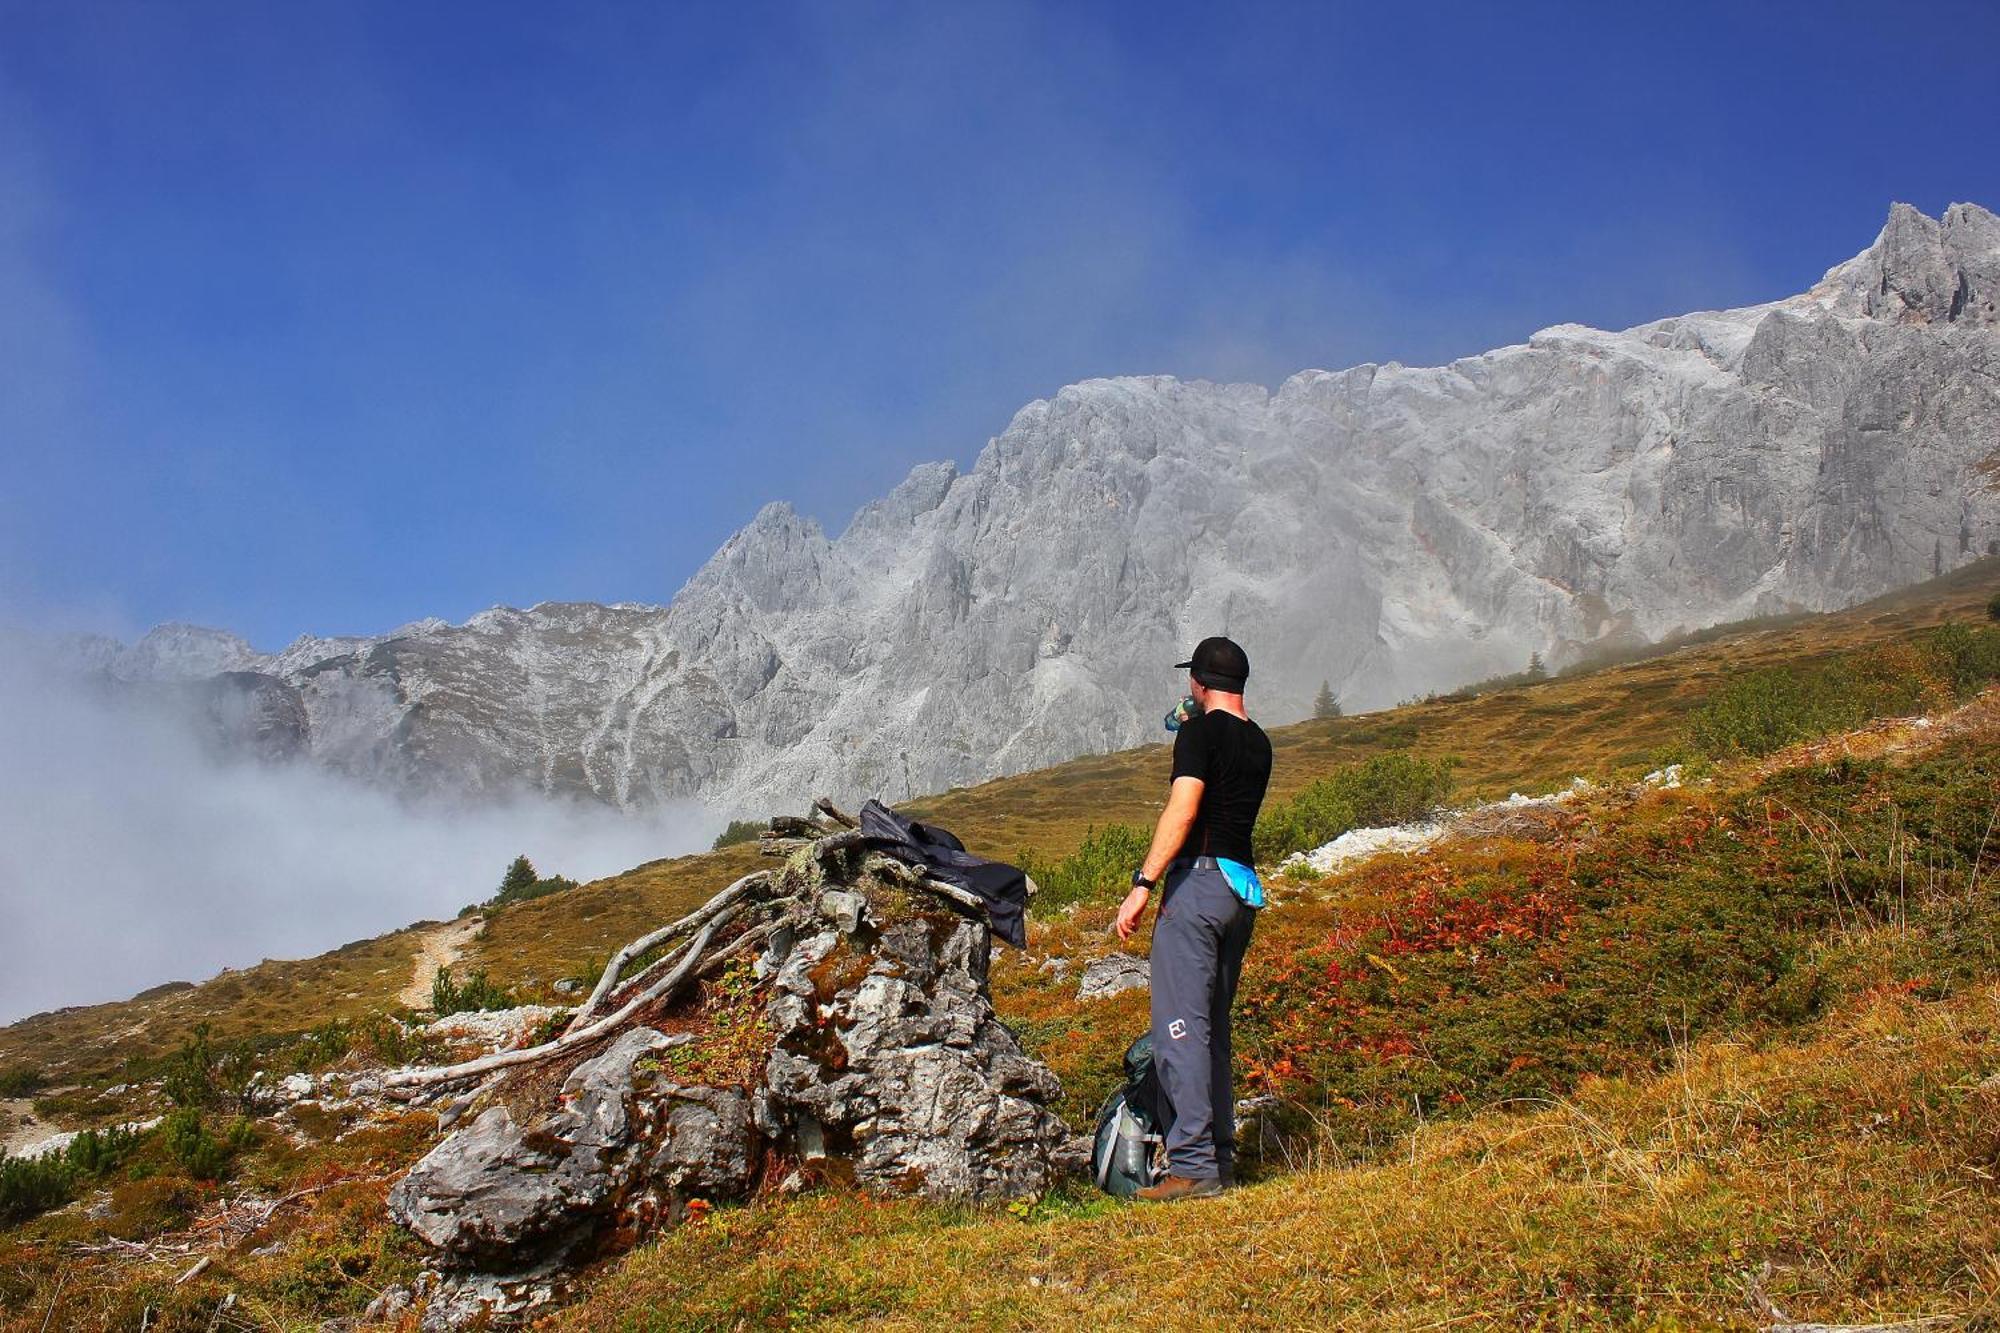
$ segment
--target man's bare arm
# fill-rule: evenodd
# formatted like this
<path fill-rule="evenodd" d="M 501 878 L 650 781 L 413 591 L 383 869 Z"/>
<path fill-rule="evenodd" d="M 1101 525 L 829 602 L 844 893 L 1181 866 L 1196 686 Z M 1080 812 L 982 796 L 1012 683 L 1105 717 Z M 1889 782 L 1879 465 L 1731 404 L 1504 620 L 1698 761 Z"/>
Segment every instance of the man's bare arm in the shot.
<path fill-rule="evenodd" d="M 1167 804 L 1157 822 L 1149 850 L 1141 868 L 1142 877 L 1156 882 L 1165 872 L 1168 865 L 1180 851 L 1197 816 L 1205 784 L 1202 779 L 1183 775 L 1173 780 Z M 1115 925 L 1121 939 L 1129 939 L 1141 922 L 1150 894 L 1144 886 L 1134 886 L 1119 910 Z"/>
<path fill-rule="evenodd" d="M 1197 816 L 1205 784 L 1201 778 L 1183 776 L 1173 780 L 1168 801 L 1156 825 L 1150 848 L 1141 868 L 1146 878 L 1156 881 L 1164 874 L 1168 865 L 1180 851 Z"/>

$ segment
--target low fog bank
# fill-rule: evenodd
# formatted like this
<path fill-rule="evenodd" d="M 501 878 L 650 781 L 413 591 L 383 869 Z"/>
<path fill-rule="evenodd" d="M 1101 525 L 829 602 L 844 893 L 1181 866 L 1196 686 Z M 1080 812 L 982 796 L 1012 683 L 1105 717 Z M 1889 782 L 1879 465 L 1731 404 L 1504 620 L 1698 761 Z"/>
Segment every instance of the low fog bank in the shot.
<path fill-rule="evenodd" d="M 415 806 L 307 764 L 219 758 L 198 739 L 192 723 L 158 704 L 125 699 L 38 665 L 0 639 L 0 1024 L 49 1008 L 121 999 L 169 979 L 199 980 L 270 957 L 305 957 L 426 918 L 443 918 L 493 894 L 511 857 L 526 852 L 540 872 L 585 880 L 706 846 L 722 822 L 695 804 L 636 815 L 529 795 L 474 807 Z"/>

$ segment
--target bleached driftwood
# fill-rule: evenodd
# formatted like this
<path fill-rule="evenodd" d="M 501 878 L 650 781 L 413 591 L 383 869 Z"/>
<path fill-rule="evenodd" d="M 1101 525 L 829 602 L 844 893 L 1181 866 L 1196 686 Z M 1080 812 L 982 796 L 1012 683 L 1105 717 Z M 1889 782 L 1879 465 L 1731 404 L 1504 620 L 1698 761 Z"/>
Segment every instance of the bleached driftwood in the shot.
<path fill-rule="evenodd" d="M 612 956 L 590 995 L 579 1008 L 565 1031 L 565 1035 L 582 1030 L 599 1007 L 616 986 L 625 966 L 633 960 L 661 944 L 701 927 L 743 896 L 752 888 L 768 881 L 770 872 L 758 871 L 739 878 L 699 908 L 676 921 L 629 942 Z M 647 974 L 643 971 L 633 982 L 641 980 Z"/>
<path fill-rule="evenodd" d="M 616 1011 L 580 1029 L 568 1031 L 556 1039 L 537 1046 L 502 1052 L 449 1066 L 400 1070 L 383 1077 L 384 1090 L 419 1088 L 452 1083 L 496 1070 L 540 1061 L 585 1044 L 626 1022 L 644 1006 L 669 996 L 695 972 L 716 932 L 733 918 L 738 909 L 728 908 L 705 924 L 692 942 L 678 953 L 680 961 L 670 973 Z"/>
<path fill-rule="evenodd" d="M 867 837 L 851 818 L 823 797 L 814 806 L 820 818 L 776 819 L 760 840 L 766 853 L 784 852 L 791 858 L 782 869 L 757 871 L 739 878 L 691 913 L 628 942 L 610 958 L 593 989 L 559 1037 L 535 1046 L 492 1054 L 452 1065 L 398 1070 L 383 1077 L 383 1088 L 393 1094 L 457 1083 L 498 1071 L 539 1062 L 585 1045 L 628 1023 L 646 1007 L 667 1001 L 697 977 L 714 975 L 785 927 L 801 925 L 811 917 L 817 891 L 827 874 L 844 881 L 855 867 L 848 855 L 866 846 Z M 869 856 L 859 868 L 905 887 L 936 895 L 990 923 L 985 903 L 976 895 L 883 855 Z M 691 935 L 689 939 L 628 977 L 624 971 L 634 960 L 659 947 Z M 730 939 L 720 939 L 723 930 L 741 922 L 746 927 Z M 787 836 L 784 830 L 797 830 L 812 836 Z"/>

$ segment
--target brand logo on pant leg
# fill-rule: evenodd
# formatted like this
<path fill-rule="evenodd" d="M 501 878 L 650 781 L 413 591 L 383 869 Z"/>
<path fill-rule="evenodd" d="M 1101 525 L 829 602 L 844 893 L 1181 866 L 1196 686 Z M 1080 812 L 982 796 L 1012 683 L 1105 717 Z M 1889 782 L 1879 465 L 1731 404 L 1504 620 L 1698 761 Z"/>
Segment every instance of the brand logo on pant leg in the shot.
<path fill-rule="evenodd" d="M 1173 1019 L 1168 1026 L 1168 1035 L 1173 1039 L 1180 1039 L 1186 1035 L 1186 1022 L 1181 1019 Z"/>

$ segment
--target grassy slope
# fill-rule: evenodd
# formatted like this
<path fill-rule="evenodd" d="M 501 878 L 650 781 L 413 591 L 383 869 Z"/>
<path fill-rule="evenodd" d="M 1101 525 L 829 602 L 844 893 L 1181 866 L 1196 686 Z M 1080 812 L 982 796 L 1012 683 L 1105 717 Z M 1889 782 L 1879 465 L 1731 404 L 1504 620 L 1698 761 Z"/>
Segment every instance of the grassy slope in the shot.
<path fill-rule="evenodd" d="M 555 1323 L 572 1330 L 812 1327 L 1185 1327 L 1748 1326 L 1747 1277 L 1794 1317 L 1855 1321 L 1934 1312 L 2000 1317 L 2000 1050 L 2000 905 L 1990 821 L 2000 795 L 2000 691 L 1927 728 L 1888 726 L 1722 772 L 1714 787 L 1629 797 L 1609 791 L 1539 828 L 1480 835 L 1286 889 L 1253 948 L 1246 996 L 1308 959 L 1288 984 L 1294 1017 L 1346 995 L 1323 1022 L 1279 1034 L 1302 1072 L 1279 1091 L 1322 1123 L 1286 1140 L 1254 1136 L 1244 1163 L 1249 1184 L 1223 1199 L 1155 1211 L 1116 1204 L 1076 1185 L 1033 1205 L 978 1211 L 834 1191 L 726 1208 L 605 1265 Z M 225 1250 L 202 1238 L 216 1192 L 178 1179 L 152 1143 L 153 1176 L 109 1180 L 104 1219 L 74 1208 L 0 1236 L 0 1314 L 24 1328 L 53 1308 L 66 1326 L 131 1327 L 151 1305 L 159 1330 L 203 1329 L 232 1292 L 249 1327 L 310 1328 L 414 1273 L 419 1254 L 383 1220 L 385 1181 L 431 1141 L 429 1116 L 356 1131 L 333 1116 L 295 1120 L 292 1140 L 265 1130 L 234 1184 L 274 1194 L 332 1186 Z M 1141 995 L 1088 1004 L 1011 950 L 993 973 L 997 1006 L 1072 1085 L 1073 1114 L 1102 1094 L 1115 1053 L 1145 1021 Z M 1398 952 L 1355 930 L 1375 918 L 1420 927 L 1442 876 L 1485 904 L 1510 903 L 1521 871 L 1561 863 L 1579 895 L 1560 919 L 1509 936 L 1507 915 L 1482 917 L 1476 936 Z M 1101 951 L 1108 901 L 1036 927 L 1036 953 Z M 1450 1034 L 1458 996 L 1498 1026 L 1512 1063 L 1486 1068 Z M 192 1250 L 76 1260 L 69 1246 L 170 1231 L 193 1220 Z M 1382 1044 L 1380 1022 L 1427 1025 L 1428 1051 Z M 1247 1011 L 1246 1059 L 1268 1061 L 1269 1017 Z M 1567 996 L 1584 1002 L 1551 1027 L 1518 1007 Z M 1422 1090 L 1432 1113 L 1364 1134 Z M 1770 964 L 1770 977 L 1716 971 L 1712 957 L 1733 949 L 1736 963 Z M 1566 984 L 1538 993 L 1517 971 L 1563 972 Z M 1473 1094 L 1454 1108 L 1435 1080 L 1442 1070 Z M 195 1282 L 173 1284 L 198 1253 L 216 1260 Z M 1851 849 L 1823 863 L 1832 817 Z M 1319 970 L 1378 950 L 1392 964 Z M 1677 994 L 1682 965 L 1702 987 Z M 1793 1012 L 1800 978 L 1814 999 Z"/>
<path fill-rule="evenodd" d="M 822 1325 L 1100 1326 L 1386 1326 L 1747 1322 L 1740 1281 L 1769 1263 L 1765 1289 L 1792 1316 L 1851 1320 L 1940 1310 L 2000 1317 L 2000 1099 L 1985 1082 L 2000 1063 L 2000 906 L 1980 825 L 2000 791 L 2000 693 L 1933 729 L 1875 728 L 1861 740 L 1725 769 L 1715 788 L 1627 799 L 1610 792 L 1553 820 L 1292 887 L 1261 929 L 1245 991 L 1246 1078 L 1281 1095 L 1294 1132 L 1251 1156 L 1251 1184 L 1223 1200 L 1155 1212 L 1120 1207 L 1080 1189 L 1007 1213 L 827 1194 L 721 1210 L 608 1266 L 559 1323 L 583 1329 Z M 258 1326 L 311 1327 L 413 1272 L 415 1253 L 382 1220 L 383 1181 L 427 1142 L 426 1116 L 376 1129 L 307 1123 L 293 1143 L 268 1133 L 239 1167 L 239 1182 L 277 1193 L 353 1178 L 288 1211 L 179 1288 L 189 1257 L 76 1259 L 66 1245 L 164 1230 L 211 1211 L 215 1192 L 161 1174 L 112 1183 L 107 1221 L 72 1208 L 0 1237 L 0 1317 L 30 1328 L 57 1306 L 62 1326 L 133 1326 L 152 1304 L 157 1328 L 206 1328 L 227 1291 Z M 1386 740 L 1465 756 L 1471 785 L 1491 793 L 1642 766 L 1711 683 L 1742 666 L 1810 659 L 1982 609 L 2000 574 L 1991 565 L 1858 612 L 1696 645 L 1668 658 L 1482 698 L 1281 731 L 1285 790 Z M 58 1031 L 79 1050 L 145 1018 L 125 1050 L 205 1011 L 228 1033 L 297 1027 L 337 1003 L 381 1007 L 408 976 L 409 936 L 399 933 L 315 960 L 230 974 L 244 991 L 222 1001 L 197 990 L 35 1020 L 3 1034 L 0 1058 L 52 1048 Z M 755 863 L 744 849 L 665 862 L 498 914 L 481 949 L 500 979 L 554 978 Z M 1037 923 L 1028 956 L 1004 950 L 993 969 L 999 1011 L 1065 1078 L 1075 1119 L 1103 1094 L 1122 1043 L 1145 1025 L 1141 994 L 1085 1005 L 1038 962 L 1102 952 L 1110 899 Z M 1142 819 L 1162 777 L 1157 749 L 1092 759 L 936 798 L 927 810 L 980 846 L 1009 847 L 1022 809 L 1040 809 L 1051 851 L 1107 818 Z M 1704 949 L 1728 946 L 1749 970 L 1688 988 Z M 1890 762 L 1819 764 L 1831 752 L 1897 749 Z M 1383 938 L 1386 921 L 1418 923 L 1437 938 Z M 1496 942 L 1452 936 L 1465 919 Z"/>
<path fill-rule="evenodd" d="M 1389 749 L 1461 757 L 1460 790 L 1473 796 L 1555 788 L 1573 775 L 1630 776 L 1644 770 L 1678 732 L 1683 715 L 1730 673 L 1775 663 L 1811 661 L 1947 620 L 1977 617 L 2000 587 L 2000 559 L 1988 558 L 1933 581 L 1841 613 L 1793 621 L 1778 628 L 1731 630 L 1658 657 L 1473 698 L 1437 700 L 1371 714 L 1274 728 L 1273 800 L 1283 798 L 1335 767 Z M 173 1050 L 195 1022 L 210 1022 L 219 1041 L 301 1031 L 326 1020 L 391 1009 L 417 951 L 413 927 L 303 961 L 268 961 L 186 990 L 39 1015 L 0 1029 L 0 1067 L 29 1064 L 60 1078 L 113 1078 L 128 1060 L 154 1059 Z M 507 983 L 553 983 L 703 898 L 756 863 L 754 848 L 741 847 L 653 862 L 574 891 L 510 907 L 489 924 L 466 961 Z M 972 847 L 1005 857 L 1025 849 L 1060 855 L 1076 847 L 1091 824 L 1151 822 L 1164 790 L 1166 746 L 1156 745 L 1067 763 L 908 803 L 905 808 L 954 830 Z"/>
<path fill-rule="evenodd" d="M 1252 948 L 1239 1043 L 1254 1088 L 1276 1090 L 1307 1132 L 1247 1149 L 1250 1184 L 1222 1200 L 1155 1210 L 1118 1205 L 1081 1188 L 1005 1214 L 834 1194 L 725 1212 L 645 1246 L 612 1267 L 558 1327 L 589 1331 L 742 1327 L 1137 1327 L 1754 1326 L 1751 1285 L 1793 1318 L 1857 1323 L 1944 1312 L 1983 1328 L 2000 1318 L 2000 946 L 1993 821 L 2000 808 L 2000 692 L 1925 728 L 1878 725 L 1766 761 L 1725 766 L 1712 787 L 1631 797 L 1614 791 L 1542 819 L 1289 888 Z M 1146 1023 L 1142 995 L 1086 1004 L 1019 953 L 999 959 L 993 980 L 999 1008 L 1071 1086 L 1073 1118 L 1108 1087 L 1117 1050 Z M 1111 898 L 1038 928 L 1032 952 L 1076 956 L 1099 952 Z M 1281 1055 L 1296 1072 L 1255 1081 Z"/>
<path fill-rule="evenodd" d="M 1800 1046 L 1702 1045 L 1650 1080 L 1594 1080 L 1555 1103 L 1419 1129 L 1396 1159 L 1341 1170 L 1307 1166 L 1211 1202 L 1148 1210 L 1075 1193 L 1008 1216 L 832 1195 L 778 1207 L 729 1211 L 634 1253 L 559 1322 L 566 1331 L 754 1327 L 1186 1328 L 1752 1326 L 1742 1284 L 1769 1262 L 1766 1293 L 1791 1317 L 1862 1321 L 1936 1312 L 2000 1316 L 2000 1201 L 1990 1187 L 2000 1099 L 1971 1090 L 1991 1067 L 2000 1000 L 1990 986 L 1952 1003 L 1924 1005 L 1904 997 L 1873 997 Z"/>

